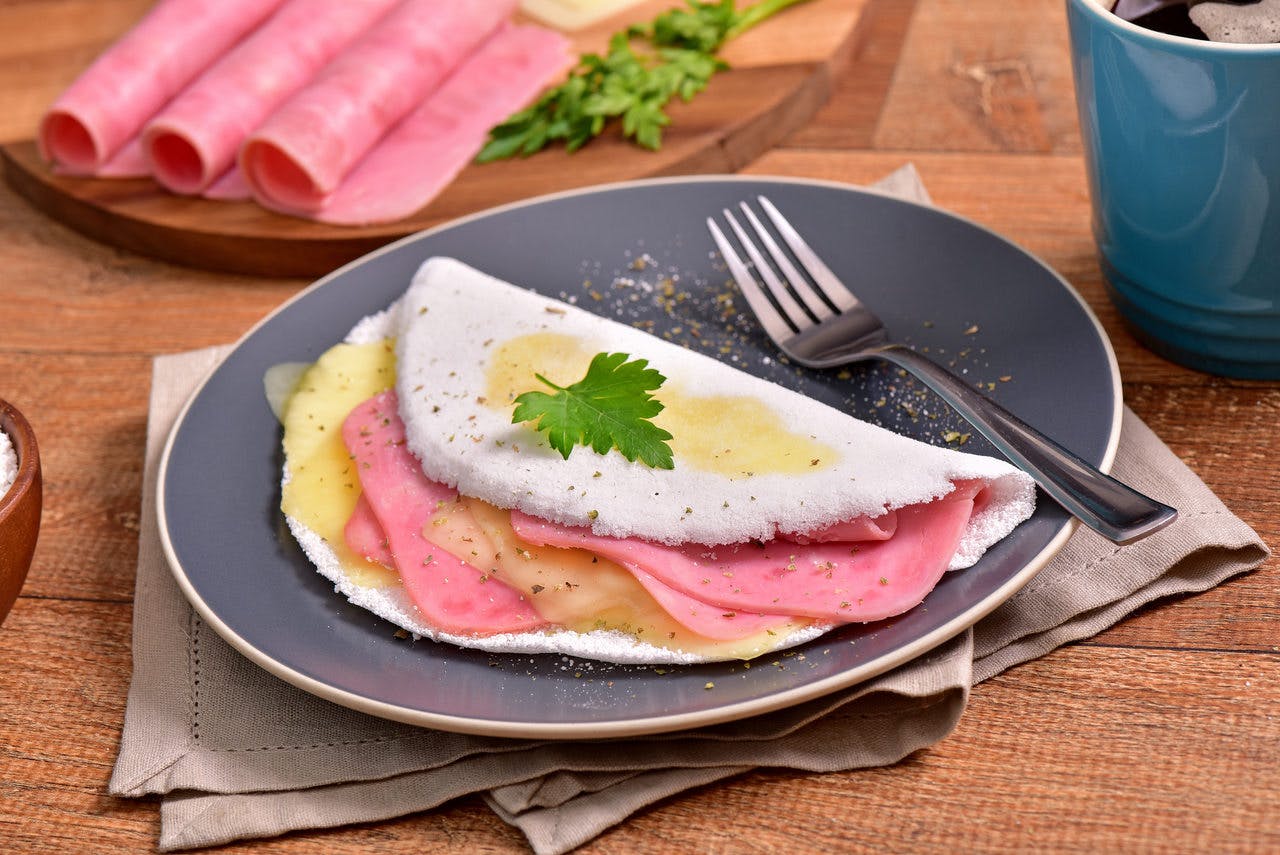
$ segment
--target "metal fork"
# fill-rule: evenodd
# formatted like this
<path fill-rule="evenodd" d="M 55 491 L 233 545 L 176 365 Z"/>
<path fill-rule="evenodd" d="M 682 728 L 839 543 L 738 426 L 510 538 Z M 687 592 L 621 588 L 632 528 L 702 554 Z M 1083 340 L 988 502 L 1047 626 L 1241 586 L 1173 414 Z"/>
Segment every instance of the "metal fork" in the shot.
<path fill-rule="evenodd" d="M 729 209 L 722 213 L 750 259 L 763 287 L 739 256 L 712 217 L 707 219 L 708 227 L 737 284 L 768 335 L 787 356 L 804 367 L 823 368 L 871 359 L 886 360 L 912 373 L 945 400 L 1016 465 L 1031 475 L 1044 491 L 1080 521 L 1114 542 L 1129 543 L 1172 523 L 1178 511 L 1140 493 L 1104 473 L 1033 428 L 931 360 L 905 345 L 891 342 L 881 321 L 845 286 L 765 197 L 758 197 L 758 203 L 809 278 L 801 274 L 745 201 L 740 209 L 787 285 L 780 278 Z"/>

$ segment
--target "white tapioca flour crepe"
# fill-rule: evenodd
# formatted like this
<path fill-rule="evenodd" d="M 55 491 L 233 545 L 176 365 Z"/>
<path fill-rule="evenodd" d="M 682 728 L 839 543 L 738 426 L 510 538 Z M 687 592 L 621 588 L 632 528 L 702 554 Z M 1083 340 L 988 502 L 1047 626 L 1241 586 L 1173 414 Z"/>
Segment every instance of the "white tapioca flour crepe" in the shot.
<path fill-rule="evenodd" d="M 596 534 L 674 543 L 722 544 L 771 539 L 778 533 L 807 533 L 851 518 L 942 497 L 957 479 L 990 480 L 989 507 L 974 516 L 958 549 L 951 569 L 968 566 L 1033 511 L 1034 487 L 1030 477 L 1001 460 L 931 446 L 859 420 L 819 402 L 643 332 L 503 282 L 449 258 L 433 258 L 423 264 L 403 300 L 396 321 L 399 395 L 410 447 L 430 477 L 456 487 L 460 492 L 562 524 L 590 527 Z M 591 355 L 607 350 L 645 359 L 669 379 L 655 395 L 672 409 L 671 390 L 692 401 L 696 423 L 668 428 L 675 436 L 675 469 L 659 470 L 625 460 L 616 450 L 602 456 L 580 449 L 565 460 L 526 425 L 512 425 L 509 400 L 495 400 L 489 385 L 493 367 L 520 347 L 521 341 L 577 356 L 571 371 L 556 377 L 552 355 L 523 373 L 514 393 L 544 388 L 533 376 L 534 370 L 562 386 L 581 378 Z M 706 442 L 691 461 L 683 449 Z M 740 405 L 743 418 L 731 420 L 733 403 Z M 802 440 L 799 450 L 786 440 L 790 435 Z M 746 445 L 761 442 L 755 455 Z M 765 430 L 775 419 L 781 430 Z"/>
<path fill-rule="evenodd" d="M 286 414 L 286 511 L 291 529 L 317 567 L 352 601 L 419 635 L 494 652 L 555 652 L 625 663 L 677 663 L 749 657 L 811 639 L 837 624 L 880 620 L 916 606 L 946 569 L 966 568 L 1035 509 L 1031 479 L 1002 461 L 929 446 L 853 419 L 813 400 L 626 326 L 502 282 L 450 258 L 427 260 L 397 305 L 356 325 L 344 345 L 323 357 Z M 512 424 L 512 400 L 523 391 L 546 390 L 536 374 L 564 387 L 582 378 L 591 358 L 602 351 L 646 359 L 667 378 L 655 394 L 666 408 L 653 420 L 672 434 L 674 469 L 658 469 L 579 446 L 566 459 L 528 424 Z M 339 527 L 296 500 L 303 483 L 323 484 L 347 496 Z M 350 565 L 352 555 L 397 568 L 389 583 L 361 581 Z M 299 449 L 329 444 L 330 469 L 321 471 Z M 341 402 L 316 393 L 327 381 Z"/>

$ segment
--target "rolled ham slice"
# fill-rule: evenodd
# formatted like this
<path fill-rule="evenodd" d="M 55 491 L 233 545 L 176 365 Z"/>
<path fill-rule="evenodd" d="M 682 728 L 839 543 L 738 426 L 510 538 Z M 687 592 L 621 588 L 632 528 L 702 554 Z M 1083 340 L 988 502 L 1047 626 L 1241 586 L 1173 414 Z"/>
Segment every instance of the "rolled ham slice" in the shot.
<path fill-rule="evenodd" d="M 282 0 L 161 0 L 138 24 L 95 61 L 54 103 L 42 120 L 37 137 L 42 155 L 60 170 L 71 174 L 88 175 L 97 173 L 127 142 L 136 137 L 143 124 L 208 66 L 279 7 Z"/>
<path fill-rule="evenodd" d="M 265 206 L 339 225 L 357 225 L 392 221 L 406 217 L 428 203 L 475 157 L 485 142 L 489 129 L 528 103 L 571 62 L 568 40 L 559 34 L 536 26 L 504 27 L 477 50 L 422 105 L 402 121 L 362 159 L 334 192 L 318 201 L 315 210 L 278 205 L 268 198 L 259 199 Z"/>
<path fill-rule="evenodd" d="M 289 0 L 246 39 L 225 54 L 149 121 L 143 130 L 142 143 L 154 177 L 163 186 L 178 194 L 202 193 L 232 166 L 242 142 L 274 109 L 311 80 L 317 71 L 396 5 L 397 0 Z"/>
<path fill-rule="evenodd" d="M 447 75 L 514 11 L 516 0 L 404 0 L 321 70 L 312 82 L 286 101 L 247 141 L 240 153 L 239 163 L 257 199 L 271 207 L 305 211 L 315 210 L 387 130 L 422 103 Z"/>

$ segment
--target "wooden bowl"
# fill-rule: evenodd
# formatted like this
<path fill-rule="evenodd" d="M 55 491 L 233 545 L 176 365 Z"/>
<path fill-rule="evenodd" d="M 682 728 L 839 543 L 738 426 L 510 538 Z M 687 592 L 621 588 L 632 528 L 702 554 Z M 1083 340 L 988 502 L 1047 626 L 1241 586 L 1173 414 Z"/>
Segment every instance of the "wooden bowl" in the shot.
<path fill-rule="evenodd" d="M 9 438 L 18 458 L 18 473 L 9 490 L 0 497 L 0 624 L 10 610 L 25 580 L 37 540 L 42 507 L 42 476 L 35 433 L 21 413 L 7 402 L 0 400 L 0 428 Z"/>

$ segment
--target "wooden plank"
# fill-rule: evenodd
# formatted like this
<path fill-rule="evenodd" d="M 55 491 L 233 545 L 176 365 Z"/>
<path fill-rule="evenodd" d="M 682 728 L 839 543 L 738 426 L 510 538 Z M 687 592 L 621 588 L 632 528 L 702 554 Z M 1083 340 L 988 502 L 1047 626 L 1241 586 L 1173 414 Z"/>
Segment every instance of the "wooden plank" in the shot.
<path fill-rule="evenodd" d="M 44 478 L 44 511 L 33 561 L 15 611 L 31 597 L 56 597 L 131 602 L 136 561 L 146 403 L 149 392 L 150 359 L 136 355 L 116 357 L 84 353 L 49 358 L 0 351 L 0 376 L 5 377 L 4 397 L 20 408 L 37 433 Z"/>
<path fill-rule="evenodd" d="M 661 852 L 663 842 L 674 851 L 736 851 L 741 829 L 698 822 L 698 816 L 721 814 L 754 817 L 748 852 L 804 848 L 842 852 L 957 851 L 970 852 L 1049 851 L 1207 851 L 1272 852 L 1280 838 L 1269 795 L 1280 784 L 1275 767 L 1280 718 L 1269 716 L 1280 661 L 1276 657 L 1173 654 L 1077 647 L 1059 652 L 978 687 L 958 730 L 950 738 L 894 767 L 812 777 L 788 773 L 755 773 L 729 787 L 713 786 L 641 814 L 585 851 Z M 1255 743 L 1260 733 L 1273 739 L 1269 745 Z"/>
<path fill-rule="evenodd" d="M 1059 0 L 1023 0 L 1001 3 L 974 3 L 967 0 L 920 0 L 894 83 L 873 142 L 876 148 L 921 151 L 983 151 L 1076 153 L 1080 148 L 1067 48 L 1065 5 Z"/>
<path fill-rule="evenodd" d="M 21 352 L 161 353 L 232 341 L 304 285 L 306 281 L 220 275 L 161 263 L 92 241 L 37 213 L 8 187 L 0 184 L 0 235 L 3 239 L 5 268 L 2 349 Z"/>
<path fill-rule="evenodd" d="M 952 737 L 894 767 L 821 775 L 762 772 L 666 800 L 584 847 L 582 852 L 775 851 L 792 846 L 831 851 L 918 851 L 960 846 L 963 850 L 1138 851 L 1158 840 L 1170 851 L 1272 851 L 1280 844 L 1280 828 L 1270 802 L 1280 782 L 1280 658 L 1274 655 L 1173 652 L 1078 646 L 1051 654 L 976 688 L 969 709 Z M 152 847 L 157 829 L 155 804 L 102 796 L 114 754 L 128 672 L 129 606 L 40 600 L 23 604 L 0 634 L 0 662 L 23 656 L 25 667 L 0 673 L 0 752 L 6 771 L 0 786 L 0 827 L 19 852 L 61 853 L 91 838 L 97 852 L 135 851 Z M 235 844 L 227 852 L 421 852 L 527 852 L 522 839 L 471 799 L 439 810 L 386 823 Z M 749 841 L 741 817 L 751 817 Z"/>
<path fill-rule="evenodd" d="M 863 12 L 855 38 L 851 40 L 850 58 L 844 67 L 836 70 L 830 99 L 808 122 L 779 145 L 788 148 L 869 148 L 873 143 L 876 128 L 891 88 L 901 51 L 917 0 L 871 0 Z"/>

